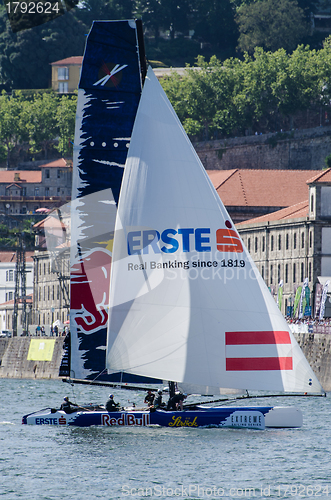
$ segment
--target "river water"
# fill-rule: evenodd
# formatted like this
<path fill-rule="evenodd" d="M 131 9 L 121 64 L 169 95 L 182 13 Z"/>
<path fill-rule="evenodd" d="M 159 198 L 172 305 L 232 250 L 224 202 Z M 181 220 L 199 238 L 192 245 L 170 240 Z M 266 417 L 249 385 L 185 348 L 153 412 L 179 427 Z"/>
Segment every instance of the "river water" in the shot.
<path fill-rule="evenodd" d="M 292 499 L 312 498 L 331 499 L 331 393 L 325 398 L 300 397 L 253 400 L 249 404 L 264 405 L 275 404 L 299 406 L 305 415 L 302 429 L 269 429 L 261 431 L 243 429 L 147 428 L 113 428 L 103 427 L 85 428 L 21 425 L 22 415 L 42 408 L 58 406 L 66 394 L 76 403 L 105 403 L 110 389 L 81 385 L 71 386 L 60 381 L 0 379 L 1 393 L 0 420 L 0 499 L 49 500 L 69 499 L 73 500 L 141 498 L 158 498 L 163 500 L 171 498 L 210 499 L 227 498 L 285 498 Z M 124 405 L 130 400 L 140 405 L 145 395 L 144 391 L 128 391 L 113 389 L 114 399 Z"/>

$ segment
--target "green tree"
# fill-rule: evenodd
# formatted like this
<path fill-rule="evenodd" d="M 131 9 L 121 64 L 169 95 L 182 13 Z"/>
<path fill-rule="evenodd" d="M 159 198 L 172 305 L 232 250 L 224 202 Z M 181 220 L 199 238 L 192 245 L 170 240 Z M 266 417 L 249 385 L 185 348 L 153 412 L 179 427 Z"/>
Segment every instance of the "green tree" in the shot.
<path fill-rule="evenodd" d="M 319 50 L 316 54 L 316 60 L 317 64 L 320 99 L 321 104 L 325 106 L 329 106 L 331 101 L 331 36 L 330 36 L 324 40 L 323 49 Z"/>
<path fill-rule="evenodd" d="M 325 163 L 326 167 L 324 168 L 331 168 L 331 154 L 329 154 L 325 159 Z"/>
<path fill-rule="evenodd" d="M 238 29 L 234 19 L 235 15 L 235 10 L 230 0 L 195 0 L 192 11 L 194 19 L 194 38 L 211 44 L 214 48 L 222 49 L 228 53 L 234 52 L 238 37 Z"/>
<path fill-rule="evenodd" d="M 282 71 L 278 71 L 274 80 L 273 87 L 273 92 L 277 100 L 279 111 L 285 116 L 290 116 L 300 110 L 308 109 L 312 104 L 318 101 L 320 92 L 318 76 L 318 70 L 316 56 L 316 52 L 309 50 L 309 47 L 305 47 L 301 45 L 288 57 L 287 67 Z"/>
<path fill-rule="evenodd" d="M 237 59 L 229 59 L 222 63 L 214 56 L 207 63 L 203 57 L 199 57 L 197 63 L 200 69 L 188 68 L 185 75 L 181 77 L 175 73 L 167 79 L 162 80 L 162 84 L 180 119 L 187 133 L 196 139 L 201 138 L 205 140 L 216 138 L 218 134 L 228 135 L 234 130 L 240 130 L 241 115 L 235 105 L 234 94 L 241 89 L 242 81 L 242 62 Z"/>
<path fill-rule="evenodd" d="M 149 30 L 154 36 L 155 40 L 158 40 L 160 34 L 160 30 L 163 25 L 163 20 L 164 6 L 161 0 L 137 0 L 135 3 L 135 14 L 143 20 L 143 24 L 145 29 Z"/>
<path fill-rule="evenodd" d="M 7 163 L 7 168 L 10 168 L 10 155 L 15 146 L 27 139 L 26 125 L 27 123 L 26 106 L 22 94 L 19 92 L 10 96 L 3 91 L 0 97 L 0 142 L 6 153 Z"/>
<path fill-rule="evenodd" d="M 93 21 L 95 20 L 124 19 L 128 19 L 132 18 L 132 10 L 134 3 L 129 0 L 121 2 L 118 0 L 85 0 L 81 4 L 79 8 L 74 9 L 73 14 L 75 18 L 80 20 L 85 25 L 87 32 L 89 31 Z"/>
<path fill-rule="evenodd" d="M 44 158 L 47 159 L 48 149 L 53 142 L 57 134 L 57 121 L 56 117 L 58 104 L 58 96 L 54 93 L 45 93 L 41 94 L 35 94 L 33 99 L 29 105 L 29 110 L 30 118 L 28 126 L 30 148 L 33 153 L 38 152 L 41 148 L 44 152 Z"/>
<path fill-rule="evenodd" d="M 244 4 L 238 8 L 236 19 L 239 30 L 238 48 L 243 52 L 253 53 L 256 47 L 262 47 L 266 50 L 275 51 L 280 48 L 284 48 L 287 51 L 293 51 L 302 40 L 309 33 L 309 26 L 303 10 L 298 5 L 297 0 L 279 0 L 276 2 L 273 0 L 261 0 L 247 5 Z"/>
<path fill-rule="evenodd" d="M 74 140 L 75 128 L 75 120 L 77 101 L 77 96 L 62 96 L 58 104 L 56 111 L 56 116 L 57 126 L 59 133 L 58 145 L 56 147 L 60 152 L 63 156 L 67 156 L 72 155 L 73 148 L 72 145 Z"/>

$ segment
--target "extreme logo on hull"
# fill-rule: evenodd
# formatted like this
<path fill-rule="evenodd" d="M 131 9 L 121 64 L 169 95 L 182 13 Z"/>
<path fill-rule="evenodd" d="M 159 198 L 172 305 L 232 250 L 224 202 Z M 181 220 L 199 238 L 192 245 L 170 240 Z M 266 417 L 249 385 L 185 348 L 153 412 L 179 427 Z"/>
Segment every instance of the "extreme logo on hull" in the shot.
<path fill-rule="evenodd" d="M 180 251 L 184 253 L 193 251 L 200 252 L 212 252 L 211 228 L 180 228 L 176 229 L 170 228 L 166 229 L 161 232 L 153 229 L 130 231 L 127 236 L 127 241 L 128 255 L 141 254 L 149 254 L 150 250 L 155 254 L 163 253 L 170 254 Z M 226 228 L 220 228 L 216 230 L 216 247 L 219 252 L 228 252 L 243 253 L 243 247 L 239 235 L 232 227 L 231 221 L 225 221 Z"/>

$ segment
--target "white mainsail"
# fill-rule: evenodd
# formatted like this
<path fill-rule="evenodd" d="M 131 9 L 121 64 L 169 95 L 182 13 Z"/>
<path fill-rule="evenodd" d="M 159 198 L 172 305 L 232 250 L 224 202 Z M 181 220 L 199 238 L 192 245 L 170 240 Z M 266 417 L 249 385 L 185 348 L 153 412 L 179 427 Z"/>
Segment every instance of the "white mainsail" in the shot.
<path fill-rule="evenodd" d="M 199 386 L 293 392 L 322 393 L 322 389 L 241 240 L 228 214 L 207 175 L 160 84 L 150 67 L 145 83 L 134 127 L 123 179 L 116 222 L 110 292 L 110 312 L 108 328 L 107 367 L 110 371 L 121 371 Z"/>

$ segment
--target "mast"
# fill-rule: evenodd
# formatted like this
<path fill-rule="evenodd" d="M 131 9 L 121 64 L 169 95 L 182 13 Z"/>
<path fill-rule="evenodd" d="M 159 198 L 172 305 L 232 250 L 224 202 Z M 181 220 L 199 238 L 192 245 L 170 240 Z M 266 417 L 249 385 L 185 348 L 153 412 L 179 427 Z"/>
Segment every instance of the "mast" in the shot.
<path fill-rule="evenodd" d="M 22 304 L 22 322 L 23 330 L 27 330 L 26 296 L 26 270 L 25 247 L 23 235 L 20 231 L 18 237 L 18 246 L 16 252 L 15 280 L 14 304 L 13 317 L 13 336 L 17 336 L 18 332 L 18 316 L 19 304 Z"/>

